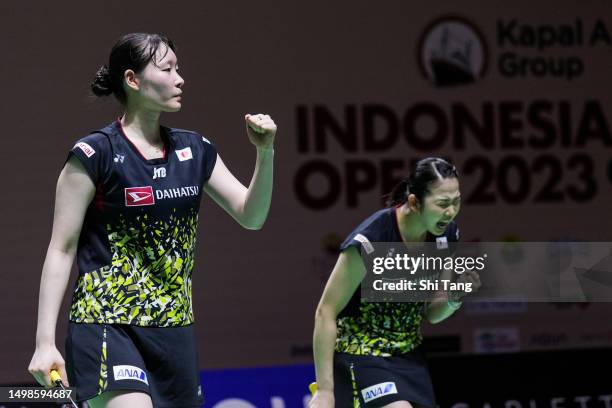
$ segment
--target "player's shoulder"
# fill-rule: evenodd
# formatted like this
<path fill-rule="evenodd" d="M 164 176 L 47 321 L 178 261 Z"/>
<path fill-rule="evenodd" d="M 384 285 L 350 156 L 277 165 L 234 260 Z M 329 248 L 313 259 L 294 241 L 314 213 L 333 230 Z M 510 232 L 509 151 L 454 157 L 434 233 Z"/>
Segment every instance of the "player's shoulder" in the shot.
<path fill-rule="evenodd" d="M 173 139 L 180 140 L 184 142 L 199 143 L 203 142 L 209 145 L 213 145 L 211 141 L 196 131 L 173 127 L 163 126 L 163 128 L 168 136 Z"/>
<path fill-rule="evenodd" d="M 360 245 L 366 248 L 366 252 L 370 252 L 371 244 L 377 242 L 389 242 L 393 241 L 392 233 L 395 220 L 395 208 L 385 208 L 375 212 L 362 221 L 348 236 L 341 245 L 342 251 L 350 246 L 355 246 Z"/>
<path fill-rule="evenodd" d="M 91 131 L 85 135 L 78 137 L 74 144 L 73 149 L 78 148 L 89 157 L 90 157 L 97 153 L 103 154 L 102 153 L 110 149 L 111 139 L 117 133 L 111 124 L 97 130 Z"/>
<path fill-rule="evenodd" d="M 381 209 L 375 212 L 362 221 L 357 227 L 354 231 L 360 231 L 372 233 L 378 233 L 386 231 L 390 226 L 391 228 L 393 222 L 395 222 L 395 208 L 390 208 Z"/>

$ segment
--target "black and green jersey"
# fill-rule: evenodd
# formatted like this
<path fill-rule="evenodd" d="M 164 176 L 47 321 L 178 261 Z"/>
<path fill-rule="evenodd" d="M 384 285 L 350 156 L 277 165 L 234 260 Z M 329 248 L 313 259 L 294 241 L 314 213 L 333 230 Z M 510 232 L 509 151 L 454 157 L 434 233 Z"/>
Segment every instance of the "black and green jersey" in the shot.
<path fill-rule="evenodd" d="M 408 353 L 422 343 L 421 324 L 424 312 L 424 302 L 394 302 L 361 302 L 361 290 L 359 286 L 347 305 L 337 318 L 337 337 L 335 349 L 338 352 L 360 355 L 382 356 L 386 357 Z M 352 246 L 359 250 L 362 245 L 371 245 L 376 242 L 393 243 L 403 243 L 399 230 L 396 213 L 396 207 L 379 210 L 361 223 L 347 238 L 339 247 L 343 251 Z M 435 236 L 428 233 L 425 241 L 436 242 L 456 242 L 459 237 L 458 227 L 453 220 L 447 227 L 443 234 L 439 236 Z"/>
<path fill-rule="evenodd" d="M 192 296 L 192 274 L 198 217 L 203 185 L 209 178 L 216 162 L 217 154 L 215 147 L 206 139 L 194 132 L 164 127 L 160 129 L 164 143 L 164 158 L 147 160 L 125 135 L 118 120 L 106 127 L 79 140 L 69 153 L 79 159 L 96 186 L 96 193 L 87 210 L 78 244 L 77 259 L 79 274 L 74 290 L 69 320 L 79 323 L 115 323 L 162 327 L 187 325 L 193 323 Z"/>

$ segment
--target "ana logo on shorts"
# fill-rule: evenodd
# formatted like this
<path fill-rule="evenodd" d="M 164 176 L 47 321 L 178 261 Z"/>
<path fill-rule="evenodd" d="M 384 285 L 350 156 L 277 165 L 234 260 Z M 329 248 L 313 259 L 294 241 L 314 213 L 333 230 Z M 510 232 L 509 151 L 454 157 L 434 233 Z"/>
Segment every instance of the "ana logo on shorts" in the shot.
<path fill-rule="evenodd" d="M 144 187 L 135 187 L 125 188 L 125 205 L 129 207 L 133 206 L 137 206 L 154 205 L 155 203 L 153 194 L 153 190 L 151 186 Z"/>
<path fill-rule="evenodd" d="M 361 390 L 363 398 L 366 403 L 384 396 L 398 393 L 396 386 L 394 382 L 386 382 L 384 383 L 380 383 Z"/>
<path fill-rule="evenodd" d="M 135 366 L 123 365 L 118 366 L 113 366 L 114 378 L 116 381 L 123 380 L 134 380 L 142 382 L 148 385 L 147 377 L 145 371 Z"/>
<path fill-rule="evenodd" d="M 473 24 L 463 18 L 455 17 L 443 17 L 430 24 L 425 30 L 420 41 L 418 51 L 418 59 L 421 69 L 426 77 L 437 86 L 443 87 L 460 85 L 472 83 L 483 76 L 487 66 L 487 49 L 484 38 Z"/>

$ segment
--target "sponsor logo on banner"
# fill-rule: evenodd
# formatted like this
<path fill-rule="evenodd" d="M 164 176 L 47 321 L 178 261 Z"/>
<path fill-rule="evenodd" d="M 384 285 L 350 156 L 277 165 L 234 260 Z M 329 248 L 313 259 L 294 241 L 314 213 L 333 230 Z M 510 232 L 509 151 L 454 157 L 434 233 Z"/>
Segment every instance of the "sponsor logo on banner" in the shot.
<path fill-rule="evenodd" d="M 155 201 L 153 193 L 153 190 L 151 186 L 147 186 L 143 187 L 135 187 L 125 188 L 125 205 L 129 207 L 134 206 L 139 206 L 154 205 Z"/>
<path fill-rule="evenodd" d="M 603 20 L 597 20 L 593 23 L 579 18 L 568 21 L 545 21 L 540 24 L 534 24 L 515 18 L 502 18 L 495 23 L 495 34 L 491 37 L 496 46 L 495 63 L 491 65 L 496 68 L 499 75 L 506 78 L 555 78 L 570 81 L 583 76 L 590 61 L 581 56 L 579 52 L 588 47 L 592 48 L 597 46 L 608 47 L 612 44 L 610 29 Z M 459 85 L 472 83 L 482 77 L 487 67 L 489 51 L 484 37 L 476 26 L 465 18 L 451 16 L 437 19 L 425 29 L 420 41 L 418 60 L 425 77 L 439 87 Z"/>
<path fill-rule="evenodd" d="M 604 330 L 606 331 L 583 332 L 579 334 L 579 344 L 582 345 L 605 346 L 609 346 L 612 342 L 612 330 Z"/>
<path fill-rule="evenodd" d="M 396 386 L 394 382 L 383 382 L 361 390 L 363 398 L 366 403 L 385 396 L 398 393 Z"/>
<path fill-rule="evenodd" d="M 113 366 L 114 379 L 117 381 L 122 380 L 134 380 L 142 382 L 148 385 L 148 382 L 146 374 L 143 370 L 137 367 L 128 365 L 119 365 L 117 366 Z"/>
<path fill-rule="evenodd" d="M 430 361 L 430 370 L 437 372 L 440 383 L 454 383 L 444 394 L 438 397 L 439 406 L 447 408 L 611 408 L 612 396 L 608 377 L 592 369 L 593 361 L 610 361 L 611 352 L 607 350 L 576 350 L 568 353 L 561 352 L 543 353 L 520 353 L 512 356 L 488 355 L 469 360 L 469 375 L 458 376 L 449 366 L 458 367 L 464 359 L 451 356 L 441 356 Z M 206 407 L 227 408 L 286 408 L 308 407 L 310 395 L 306 386 L 313 379 L 314 367 L 310 364 L 255 368 L 248 368 L 201 371 L 201 382 L 205 385 Z M 465 393 L 474 383 L 479 385 L 481 393 Z M 383 401 L 374 399 L 366 401 L 368 405 Z M 541 386 L 544 377 L 551 386 Z M 400 391 L 397 386 L 390 386 L 390 391 Z M 384 384 L 379 384 L 381 393 L 385 390 Z M 517 384 L 517 375 L 522 381 Z"/>
<path fill-rule="evenodd" d="M 372 254 L 370 253 L 374 252 L 374 248 L 370 241 L 369 242 L 368 238 L 361 234 L 357 234 L 353 239 L 361 243 L 367 254 Z"/>
<path fill-rule="evenodd" d="M 175 152 L 179 160 L 179 161 L 183 161 L 190 160 L 193 158 L 192 152 L 190 147 L 188 147 L 183 149 L 177 150 Z"/>
<path fill-rule="evenodd" d="M 485 408 L 494 407 L 517 408 L 536 408 L 540 407 L 561 408 L 608 408 L 612 400 L 612 394 L 573 395 L 565 397 L 549 397 L 547 393 L 545 398 L 540 395 L 534 394 L 532 398 L 507 399 L 478 401 L 478 402 L 473 401 L 472 404 L 463 401 L 450 404 L 450 408 Z"/>
<path fill-rule="evenodd" d="M 590 302 L 559 302 L 555 303 L 551 303 L 549 306 L 554 309 L 559 311 L 563 311 L 564 312 L 568 310 L 585 310 L 590 308 L 591 304 Z"/>
<path fill-rule="evenodd" d="M 518 327 L 505 327 L 503 328 L 493 328 L 477 329 L 474 333 L 474 353 L 494 353 L 515 352 L 520 350 L 520 335 Z"/>
<path fill-rule="evenodd" d="M 425 77 L 437 86 L 442 87 L 470 84 L 483 77 L 487 65 L 488 53 L 484 37 L 474 25 L 465 19 L 456 17 L 444 17 L 435 21 L 425 29 L 420 42 L 418 60 Z"/>
<path fill-rule="evenodd" d="M 563 21 L 545 21 L 535 24 L 515 18 L 499 19 L 496 25 L 496 32 L 497 44 L 501 52 L 497 64 L 500 75 L 510 78 L 558 78 L 570 81 L 583 75 L 588 61 L 579 54 L 586 47 L 590 48 L 598 45 L 609 46 L 612 39 L 606 26 L 601 19 L 592 24 L 579 18 Z"/>
<path fill-rule="evenodd" d="M 539 333 L 534 333 L 530 335 L 527 341 L 527 345 L 531 347 L 542 348 L 556 348 L 563 345 L 567 344 L 569 339 L 567 334 L 562 332 L 541 332 Z"/>
<path fill-rule="evenodd" d="M 298 203 L 311 210 L 327 211 L 339 206 L 351 209 L 373 204 L 375 198 L 385 194 L 400 181 L 399 175 L 412 169 L 417 156 L 409 159 L 397 153 L 406 148 L 421 152 L 434 152 L 449 159 L 470 179 L 466 194 L 471 205 L 502 205 L 504 212 L 517 205 L 532 204 L 556 205 L 597 203 L 612 180 L 612 158 L 590 153 L 612 146 L 611 118 L 605 97 L 601 97 L 596 87 L 591 87 L 587 98 L 581 98 L 575 87 L 558 87 L 556 93 L 547 92 L 546 81 L 565 82 L 581 80 L 606 66 L 605 51 L 612 46 L 612 25 L 603 18 L 563 17 L 553 14 L 538 18 L 515 17 L 500 10 L 499 15 L 444 16 L 422 26 L 419 38 L 409 45 L 417 53 L 414 66 L 404 71 L 408 75 L 419 65 L 424 79 L 441 88 L 424 100 L 409 98 L 402 105 L 366 100 L 340 104 L 327 104 L 321 100 L 295 106 L 296 147 L 299 160 L 293 160 L 293 190 Z M 453 86 L 472 86 L 475 93 L 450 97 L 442 91 Z M 499 226 L 504 228 L 513 224 L 510 220 L 499 218 Z M 534 155 L 516 155 L 523 151 L 533 151 Z M 404 88 L 405 95 L 413 95 L 410 88 Z M 591 65 L 598 70 L 587 72 Z M 528 223 L 519 226 L 521 231 Z"/>
<path fill-rule="evenodd" d="M 95 150 L 88 144 L 84 142 L 79 142 L 74 146 L 80 148 L 87 157 L 89 158 L 95 154 Z"/>
<path fill-rule="evenodd" d="M 477 315 L 491 315 L 514 314 L 519 314 L 526 313 L 527 309 L 527 302 L 503 302 L 473 301 L 473 302 L 465 302 L 462 308 L 466 314 Z"/>

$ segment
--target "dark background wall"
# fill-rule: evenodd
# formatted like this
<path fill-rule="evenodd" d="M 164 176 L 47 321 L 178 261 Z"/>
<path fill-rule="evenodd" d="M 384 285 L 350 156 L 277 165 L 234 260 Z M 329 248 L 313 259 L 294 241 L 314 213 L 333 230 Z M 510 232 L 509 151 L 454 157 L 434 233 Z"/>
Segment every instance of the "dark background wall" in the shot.
<path fill-rule="evenodd" d="M 0 384 L 28 380 L 27 365 L 34 349 L 38 283 L 51 229 L 55 182 L 73 141 L 121 115 L 114 100 L 95 100 L 87 89 L 97 68 L 105 63 L 112 44 L 122 34 L 136 31 L 163 32 L 176 41 L 181 69 L 186 81 L 182 112 L 162 117 L 165 125 L 197 130 L 216 144 L 225 162 L 245 184 L 250 178 L 255 156 L 243 130 L 243 113 L 270 113 L 279 126 L 273 206 L 266 227 L 257 233 L 243 230 L 209 200 L 202 205 L 194 290 L 201 367 L 216 368 L 308 362 L 313 312 L 334 259 L 328 248 L 379 206 L 387 181 L 406 173 L 410 160 L 432 154 L 450 157 L 460 169 L 465 200 L 459 220 L 464 240 L 498 241 L 510 238 L 528 241 L 569 240 L 610 241 L 611 171 L 610 99 L 609 84 L 611 42 L 603 32 L 612 32 L 611 5 L 603 1 L 534 1 L 433 1 L 415 6 L 414 2 L 286 2 L 266 0 L 255 3 L 235 2 L 33 2 L 3 1 L 0 5 L 3 60 L 1 67 L 3 138 L 0 160 L 3 187 L 0 196 L 0 247 L 3 263 L 0 290 L 1 353 Z M 609 304 L 471 306 L 443 325 L 425 328 L 429 336 L 457 336 L 463 352 L 486 351 L 490 348 L 526 349 L 587 347 L 612 344 Z M 470 36 L 456 30 L 456 48 L 468 56 L 477 77 L 474 83 L 437 88 L 420 68 L 432 63 L 431 47 L 421 51 L 420 44 L 438 26 L 430 24 L 444 16 L 461 16 L 478 34 L 466 52 Z M 562 75 L 543 74 L 539 70 L 516 74 L 520 59 L 551 61 Z M 458 110 L 474 118 L 481 134 L 493 141 L 493 147 L 482 146 L 473 127 L 461 125 Z M 365 123 L 371 104 L 383 108 L 369 134 Z M 529 44 L 545 37 L 552 26 L 559 42 L 539 47 Z M 67 315 L 62 311 L 56 340 L 62 348 Z M 551 182 L 561 195 L 543 200 L 540 193 Z M 367 136 L 391 141 L 378 149 L 366 145 Z M 552 143 L 537 148 L 529 140 L 551 136 Z M 315 159 L 326 163 L 314 173 L 303 173 Z M 583 67 L 569 79 L 567 68 Z M 437 136 L 431 148 L 422 147 Z M 337 173 L 340 185 L 331 184 Z M 329 202 L 316 200 L 329 194 Z"/>

